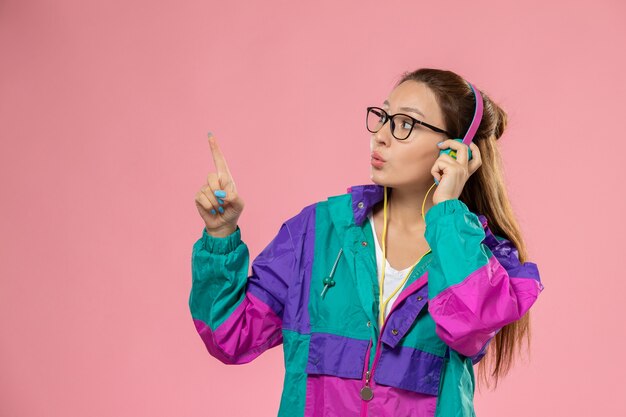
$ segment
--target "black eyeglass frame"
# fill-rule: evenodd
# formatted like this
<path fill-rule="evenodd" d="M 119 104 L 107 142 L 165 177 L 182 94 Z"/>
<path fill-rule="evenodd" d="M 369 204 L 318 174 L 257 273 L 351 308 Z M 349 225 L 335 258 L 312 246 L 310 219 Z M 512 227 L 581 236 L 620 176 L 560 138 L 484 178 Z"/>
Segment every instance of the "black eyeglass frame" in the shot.
<path fill-rule="evenodd" d="M 398 113 L 390 115 L 383 109 L 379 107 L 367 107 L 366 120 L 366 128 L 369 132 L 374 133 L 378 132 L 385 124 L 389 120 L 391 124 L 391 132 L 394 137 L 398 140 L 406 140 L 411 134 L 416 124 L 422 125 L 436 132 L 446 134 L 450 139 L 452 136 L 449 132 L 427 123 L 419 120 L 409 115 L 402 113 Z M 395 130 L 395 126 L 394 117 L 399 115 L 407 117 L 412 120 L 413 123 L 409 132 L 405 138 L 401 139 L 395 136 L 394 132 Z M 372 111 L 373 109 L 381 111 L 384 115 L 385 119 L 381 125 L 380 129 L 375 131 L 371 131 L 367 123 L 371 109 Z"/>

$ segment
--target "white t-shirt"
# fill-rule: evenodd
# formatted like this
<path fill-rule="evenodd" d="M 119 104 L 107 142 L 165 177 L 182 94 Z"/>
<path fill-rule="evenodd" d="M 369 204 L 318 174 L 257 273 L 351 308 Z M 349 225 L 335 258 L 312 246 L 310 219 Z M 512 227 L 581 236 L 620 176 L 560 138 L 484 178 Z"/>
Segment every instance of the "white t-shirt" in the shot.
<path fill-rule="evenodd" d="M 387 260 L 385 270 L 385 274 L 383 286 L 383 303 L 398 286 L 406 276 L 411 268 L 411 266 L 403 270 L 399 271 L 391 267 Z M 377 237 L 372 214 L 371 211 L 368 216 L 373 234 L 373 239 L 375 243 L 378 279 L 379 285 L 382 278 L 382 266 L 383 254 L 381 245 Z M 387 303 L 384 314 L 384 318 L 386 318 L 398 295 L 402 292 L 402 287 Z"/>

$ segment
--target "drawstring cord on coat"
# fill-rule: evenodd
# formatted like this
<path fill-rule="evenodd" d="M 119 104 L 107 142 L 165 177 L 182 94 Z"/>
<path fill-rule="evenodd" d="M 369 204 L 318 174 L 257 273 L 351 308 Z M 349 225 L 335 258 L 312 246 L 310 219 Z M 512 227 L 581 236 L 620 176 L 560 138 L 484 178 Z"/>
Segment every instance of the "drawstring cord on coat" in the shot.
<path fill-rule="evenodd" d="M 341 247 L 340 250 L 338 254 L 333 267 L 331 271 L 330 276 L 325 277 L 323 281 L 324 285 L 324 288 L 321 294 L 321 297 L 324 298 L 324 296 L 328 288 L 333 286 L 335 285 L 335 281 L 333 280 L 333 276 L 339 259 L 342 253 L 343 249 Z"/>

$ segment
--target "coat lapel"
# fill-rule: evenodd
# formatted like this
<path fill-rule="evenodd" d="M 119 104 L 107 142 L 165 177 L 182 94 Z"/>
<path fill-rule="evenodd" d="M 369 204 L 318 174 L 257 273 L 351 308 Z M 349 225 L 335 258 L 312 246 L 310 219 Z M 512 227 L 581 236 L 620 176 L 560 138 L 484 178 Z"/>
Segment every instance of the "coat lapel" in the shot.
<path fill-rule="evenodd" d="M 352 208 L 352 194 L 344 194 L 328 198 L 329 211 L 335 232 L 342 243 L 343 255 L 349 267 L 360 302 L 369 320 L 374 325 L 377 321 L 378 304 L 377 300 L 378 288 L 376 278 L 376 266 L 373 250 L 373 242 L 371 238 L 371 232 L 369 238 L 363 232 L 361 228 L 354 223 L 354 216 Z"/>

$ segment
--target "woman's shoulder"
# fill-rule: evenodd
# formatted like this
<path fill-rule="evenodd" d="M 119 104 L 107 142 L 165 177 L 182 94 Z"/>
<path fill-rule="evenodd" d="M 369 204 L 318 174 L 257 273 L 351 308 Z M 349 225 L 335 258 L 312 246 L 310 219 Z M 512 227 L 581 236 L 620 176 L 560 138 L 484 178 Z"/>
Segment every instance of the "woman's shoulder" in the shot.
<path fill-rule="evenodd" d="M 304 233 L 307 229 L 315 227 L 316 217 L 321 217 L 332 216 L 332 212 L 340 207 L 346 210 L 350 208 L 351 204 L 351 187 L 348 187 L 346 192 L 340 193 L 329 194 L 326 198 L 307 201 L 298 212 L 287 219 L 285 222 L 293 234 L 297 234 Z"/>

